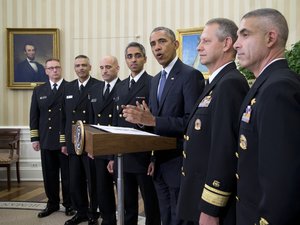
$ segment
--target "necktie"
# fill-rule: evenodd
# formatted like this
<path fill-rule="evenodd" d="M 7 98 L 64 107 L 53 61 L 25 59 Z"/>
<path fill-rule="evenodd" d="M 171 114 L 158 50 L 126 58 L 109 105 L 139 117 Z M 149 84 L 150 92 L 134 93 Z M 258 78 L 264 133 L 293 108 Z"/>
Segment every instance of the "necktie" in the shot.
<path fill-rule="evenodd" d="M 160 82 L 159 87 L 159 88 L 158 92 L 157 97 L 158 102 L 160 102 L 163 91 L 165 85 L 167 72 L 164 70 L 163 70 L 161 74 Z"/>
<path fill-rule="evenodd" d="M 30 63 L 31 66 L 35 72 L 38 72 L 38 69 L 36 64 L 35 61 L 31 60 Z"/>
<path fill-rule="evenodd" d="M 55 95 L 57 91 L 57 84 L 55 82 L 53 85 L 53 89 L 52 90 Z"/>
<path fill-rule="evenodd" d="M 110 86 L 109 82 L 106 86 L 106 89 L 103 96 L 105 100 L 108 98 L 110 91 Z"/>
<path fill-rule="evenodd" d="M 82 94 L 84 90 L 84 85 L 82 83 L 80 86 L 80 93 Z"/>
<path fill-rule="evenodd" d="M 129 89 L 131 89 L 135 83 L 135 80 L 133 79 L 131 79 Z"/>

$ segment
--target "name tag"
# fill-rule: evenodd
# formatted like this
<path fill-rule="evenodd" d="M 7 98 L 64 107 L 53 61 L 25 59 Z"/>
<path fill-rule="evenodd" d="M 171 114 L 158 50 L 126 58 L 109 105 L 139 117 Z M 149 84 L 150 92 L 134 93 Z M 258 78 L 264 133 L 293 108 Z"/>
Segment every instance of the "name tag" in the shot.
<path fill-rule="evenodd" d="M 41 96 L 40 99 L 42 100 L 43 99 L 47 99 L 47 96 Z"/>
<path fill-rule="evenodd" d="M 90 102 L 97 102 L 97 99 L 95 98 L 90 100 L 92 101 Z"/>
<path fill-rule="evenodd" d="M 66 99 L 72 99 L 73 97 L 73 95 L 70 95 L 66 96 Z"/>

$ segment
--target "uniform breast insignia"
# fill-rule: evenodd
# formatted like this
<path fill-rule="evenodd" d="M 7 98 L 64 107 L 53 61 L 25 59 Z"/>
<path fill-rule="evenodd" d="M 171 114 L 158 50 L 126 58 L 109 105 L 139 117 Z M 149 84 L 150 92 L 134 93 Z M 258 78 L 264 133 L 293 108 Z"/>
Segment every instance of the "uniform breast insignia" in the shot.
<path fill-rule="evenodd" d="M 91 102 L 97 102 L 97 98 L 93 98 L 92 100 L 91 98 Z"/>
<path fill-rule="evenodd" d="M 256 98 L 254 98 L 250 101 L 250 105 L 247 106 L 245 111 L 242 116 L 242 121 L 246 123 L 249 123 L 250 121 L 252 109 L 252 107 L 256 102 Z"/>
<path fill-rule="evenodd" d="M 66 96 L 66 99 L 72 99 L 73 97 L 73 95 L 70 95 Z"/>
<path fill-rule="evenodd" d="M 246 109 L 242 116 L 242 121 L 246 123 L 249 123 L 251 115 L 251 112 L 252 110 L 250 105 L 249 104 L 246 108 Z"/>
<path fill-rule="evenodd" d="M 198 107 L 208 107 L 211 101 L 212 97 L 211 95 L 207 95 L 209 96 L 205 96 L 200 103 Z"/>
<path fill-rule="evenodd" d="M 75 126 L 74 139 L 73 137 L 74 143 L 75 151 L 77 155 L 81 155 L 83 153 L 84 145 L 84 126 L 82 121 L 78 120 Z"/>
<path fill-rule="evenodd" d="M 247 141 L 246 137 L 242 134 L 240 136 L 240 144 L 239 144 L 241 148 L 241 149 L 246 150 L 247 148 Z"/>
<path fill-rule="evenodd" d="M 220 182 L 216 180 L 214 180 L 212 184 L 214 187 L 219 188 L 220 186 Z"/>
<path fill-rule="evenodd" d="M 201 128 L 201 120 L 200 119 L 196 119 L 195 122 L 195 127 L 194 125 L 195 130 L 200 130 Z"/>
<path fill-rule="evenodd" d="M 43 99 L 47 99 L 47 96 L 41 96 L 40 99 L 41 101 Z"/>

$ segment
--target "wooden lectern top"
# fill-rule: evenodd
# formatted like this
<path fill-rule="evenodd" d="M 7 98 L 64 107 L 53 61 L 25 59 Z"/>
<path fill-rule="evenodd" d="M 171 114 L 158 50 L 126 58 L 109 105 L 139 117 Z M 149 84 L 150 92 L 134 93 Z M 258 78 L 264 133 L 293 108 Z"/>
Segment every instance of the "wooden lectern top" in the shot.
<path fill-rule="evenodd" d="M 84 125 L 84 129 L 85 151 L 94 156 L 103 155 L 120 154 L 127 153 L 142 152 L 156 150 L 161 150 L 176 149 L 176 138 L 165 137 L 159 136 L 135 135 L 131 134 L 119 134 L 111 133 L 97 129 L 88 125 Z"/>

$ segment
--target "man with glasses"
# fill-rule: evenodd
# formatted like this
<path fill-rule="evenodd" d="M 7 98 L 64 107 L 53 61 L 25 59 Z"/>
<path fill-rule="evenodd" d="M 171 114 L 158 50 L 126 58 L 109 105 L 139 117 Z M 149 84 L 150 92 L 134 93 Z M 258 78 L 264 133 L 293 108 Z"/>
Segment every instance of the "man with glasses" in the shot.
<path fill-rule="evenodd" d="M 62 78 L 60 63 L 58 59 L 48 59 L 46 62 L 45 67 L 49 80 L 44 84 L 35 88 L 33 92 L 30 111 L 30 129 L 32 146 L 35 151 L 41 151 L 41 156 L 42 168 L 45 192 L 48 199 L 47 207 L 37 214 L 39 218 L 48 216 L 54 212 L 59 210 L 60 206 L 60 199 L 59 195 L 60 191 L 60 175 L 61 173 L 63 205 L 65 208 L 65 213 L 68 217 L 76 213 L 71 206 L 69 179 L 69 168 L 68 157 L 60 152 L 59 133 L 60 111 L 63 98 L 63 91 L 64 87 L 67 82 Z"/>

